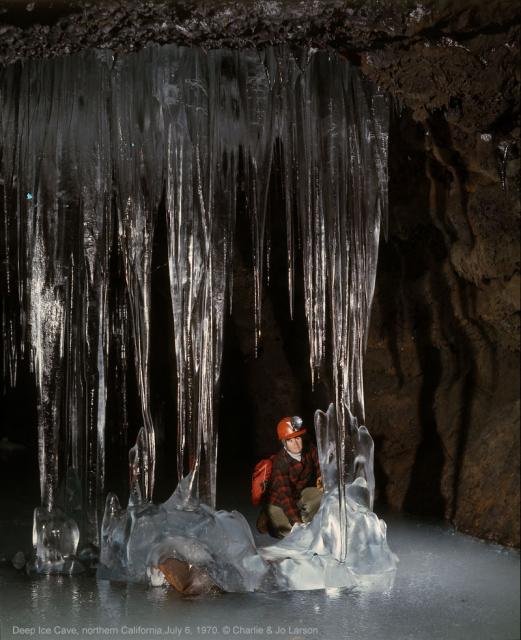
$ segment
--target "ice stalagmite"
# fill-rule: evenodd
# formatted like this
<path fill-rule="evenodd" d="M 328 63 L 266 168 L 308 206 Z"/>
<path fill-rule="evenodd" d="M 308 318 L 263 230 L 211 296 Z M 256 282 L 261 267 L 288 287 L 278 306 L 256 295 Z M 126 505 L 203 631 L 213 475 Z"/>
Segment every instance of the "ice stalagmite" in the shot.
<path fill-rule="evenodd" d="M 337 457 L 340 433 L 335 405 L 331 404 L 327 412 L 316 411 L 315 425 L 321 470 L 324 484 L 324 492 L 319 509 L 311 522 L 306 525 L 295 525 L 285 539 L 273 545 L 259 548 L 259 554 L 270 567 L 278 588 L 294 590 L 328 588 L 357 587 L 367 589 L 389 589 L 393 584 L 397 559 L 386 543 L 386 524 L 372 512 L 367 484 L 361 477 L 343 485 L 343 499 L 339 498 L 339 467 Z M 361 431 L 369 434 L 362 426 Z"/>

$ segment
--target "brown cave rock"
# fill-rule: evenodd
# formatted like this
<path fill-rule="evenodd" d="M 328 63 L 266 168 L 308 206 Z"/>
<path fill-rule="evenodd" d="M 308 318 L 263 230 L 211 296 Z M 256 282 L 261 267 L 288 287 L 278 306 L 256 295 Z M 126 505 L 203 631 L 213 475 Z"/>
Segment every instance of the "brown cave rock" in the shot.
<path fill-rule="evenodd" d="M 420 124 L 400 120 L 390 150 L 390 235 L 382 247 L 365 373 L 369 427 L 375 439 L 381 497 L 400 510 L 448 518 L 462 531 L 519 546 L 519 200 L 514 185 L 519 159 L 512 157 L 506 161 L 504 186 L 494 144 L 476 134 L 462 133 L 439 112 Z"/>

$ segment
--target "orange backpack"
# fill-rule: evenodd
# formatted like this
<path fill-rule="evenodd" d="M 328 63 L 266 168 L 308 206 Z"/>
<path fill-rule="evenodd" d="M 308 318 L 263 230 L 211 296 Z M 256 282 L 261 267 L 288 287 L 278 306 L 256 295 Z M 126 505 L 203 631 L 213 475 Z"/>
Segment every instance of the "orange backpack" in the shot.
<path fill-rule="evenodd" d="M 251 496 L 252 504 L 256 506 L 260 504 L 265 493 L 272 473 L 273 460 L 276 454 L 273 454 L 270 458 L 264 459 L 257 463 L 254 469 L 252 476 Z"/>

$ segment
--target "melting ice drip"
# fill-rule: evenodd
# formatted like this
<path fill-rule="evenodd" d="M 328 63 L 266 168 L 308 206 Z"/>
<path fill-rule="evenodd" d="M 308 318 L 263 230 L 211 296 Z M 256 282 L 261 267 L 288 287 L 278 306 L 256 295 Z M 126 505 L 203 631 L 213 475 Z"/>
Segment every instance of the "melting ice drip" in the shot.
<path fill-rule="evenodd" d="M 295 55 L 285 48 L 258 51 L 203 51 L 172 46 L 151 49 L 115 61 L 109 52 L 85 53 L 57 60 L 35 61 L 3 70 L 0 79 L 0 122 L 3 142 L 0 170 L 3 182 L 3 249 L 5 257 L 3 309 L 5 377 L 15 383 L 17 366 L 27 344 L 38 387 L 39 452 L 42 506 L 34 512 L 38 571 L 67 571 L 74 557 L 81 529 L 83 542 L 98 544 L 98 516 L 104 492 L 108 349 L 115 340 L 121 360 L 114 366 L 125 375 L 127 332 L 132 340 L 143 427 L 130 455 L 131 482 L 129 508 L 121 511 L 116 496 L 108 496 L 102 529 L 101 558 L 109 575 L 140 580 L 165 547 L 165 536 L 178 538 L 170 552 L 191 562 L 218 568 L 211 575 L 226 590 L 295 587 L 294 566 L 278 562 L 275 546 L 259 554 L 242 516 L 215 512 L 217 437 L 214 416 L 221 364 L 224 316 L 232 291 L 231 263 L 238 191 L 243 190 L 252 233 L 256 339 L 260 336 L 267 200 L 274 146 L 280 142 L 286 207 L 289 292 L 292 310 L 296 239 L 303 251 L 305 301 L 313 376 L 326 369 L 326 349 L 330 349 L 336 401 L 326 416 L 317 412 L 317 436 L 327 491 L 315 525 L 294 531 L 279 547 L 285 555 L 313 548 L 322 560 L 306 585 L 337 584 L 336 564 L 362 567 L 352 553 L 357 539 L 359 560 L 369 548 L 378 562 L 366 563 L 369 573 L 394 568 L 394 558 L 386 546 L 384 525 L 371 512 L 373 498 L 372 441 L 364 426 L 362 365 L 375 277 L 380 224 L 386 218 L 388 109 L 385 97 L 339 57 L 325 53 Z M 179 485 L 172 499 L 159 507 L 151 503 L 155 474 L 155 438 L 150 406 L 149 356 L 152 244 L 158 209 L 164 195 L 167 220 L 169 270 L 177 368 L 177 446 Z M 126 300 L 110 294 L 110 264 L 114 233 L 124 276 Z M 222 546 L 207 547 L 221 535 L 233 538 L 242 550 L 225 559 Z M 154 541 L 155 557 L 144 557 Z M 240 165 L 244 185 L 237 184 Z"/>

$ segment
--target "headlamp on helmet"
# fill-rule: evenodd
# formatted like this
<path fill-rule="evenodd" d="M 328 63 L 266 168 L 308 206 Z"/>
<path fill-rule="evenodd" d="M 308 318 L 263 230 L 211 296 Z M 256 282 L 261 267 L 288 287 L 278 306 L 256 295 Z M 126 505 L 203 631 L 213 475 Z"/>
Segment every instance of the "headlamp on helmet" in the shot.
<path fill-rule="evenodd" d="M 287 440 L 301 436 L 306 433 L 306 429 L 304 428 L 302 419 L 298 416 L 292 416 L 281 419 L 277 426 L 277 435 L 280 440 Z"/>

